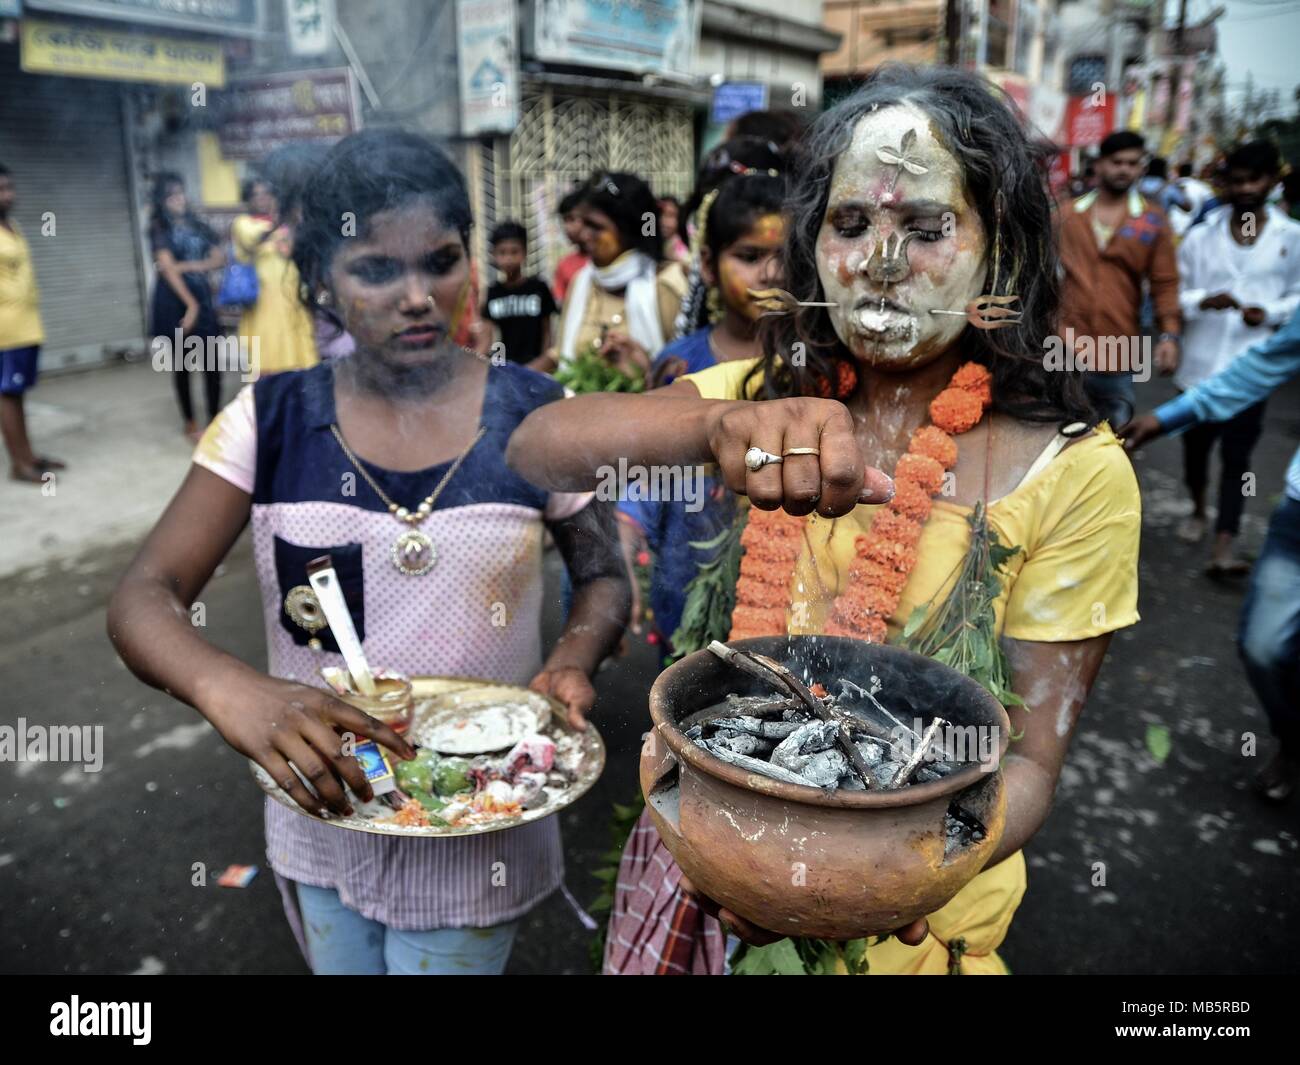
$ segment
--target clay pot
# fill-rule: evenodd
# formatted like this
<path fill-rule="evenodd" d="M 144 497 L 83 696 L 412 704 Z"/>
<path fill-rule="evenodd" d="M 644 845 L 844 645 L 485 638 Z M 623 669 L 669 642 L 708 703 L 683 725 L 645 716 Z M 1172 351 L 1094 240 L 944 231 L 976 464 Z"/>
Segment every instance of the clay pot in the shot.
<path fill-rule="evenodd" d="M 844 940 L 888 932 L 941 908 L 985 866 L 995 850 L 1006 822 L 1003 772 L 971 764 L 942 779 L 889 791 L 830 791 L 782 782 L 726 764 L 685 738 L 677 723 L 731 694 L 759 694 L 772 690 L 704 650 L 684 658 L 661 674 L 649 694 L 653 725 L 640 756 L 640 780 L 652 820 L 679 866 L 699 891 L 755 925 L 787 935 Z M 927 724 L 937 715 L 958 726 L 981 726 L 995 754 L 985 763 L 1000 766 L 1009 741 L 1009 721 L 1003 708 L 983 687 L 940 663 L 904 650 L 841 637 L 795 636 L 738 640 L 732 646 L 765 654 L 788 666 L 806 682 L 822 681 L 832 688 L 842 678 L 868 688 L 874 675 L 882 682 L 877 698 L 909 726 L 917 717 Z M 985 825 L 985 838 L 946 851 L 945 813 L 953 803 Z"/>

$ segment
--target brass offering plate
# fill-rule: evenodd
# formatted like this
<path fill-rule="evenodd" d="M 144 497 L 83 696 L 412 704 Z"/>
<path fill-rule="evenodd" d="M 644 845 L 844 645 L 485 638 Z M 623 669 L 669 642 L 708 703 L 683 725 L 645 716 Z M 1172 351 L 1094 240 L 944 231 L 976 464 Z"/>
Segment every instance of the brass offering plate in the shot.
<path fill-rule="evenodd" d="M 546 785 L 546 802 L 532 809 L 466 825 L 432 826 L 407 826 L 376 818 L 389 818 L 396 812 L 377 800 L 367 805 L 354 798 L 355 815 L 319 817 L 298 806 L 261 767 L 250 761 L 249 766 L 261 789 L 275 801 L 304 816 L 338 828 L 396 837 L 448 837 L 491 833 L 538 821 L 561 811 L 586 793 L 600 776 L 605 762 L 605 745 L 594 725 L 589 722 L 585 732 L 577 732 L 567 724 L 564 708 L 558 701 L 522 687 L 474 678 L 417 676 L 411 678 L 415 705 L 413 722 L 406 736 L 419 747 L 422 735 L 430 734 L 451 711 L 470 717 L 507 705 L 528 707 L 542 727 L 537 730 L 559 744 L 557 766 L 564 764 L 566 751 L 573 765 L 573 778 L 562 786 Z M 491 753 L 503 755 L 514 741 Z M 470 754 L 454 755 L 469 758 Z"/>

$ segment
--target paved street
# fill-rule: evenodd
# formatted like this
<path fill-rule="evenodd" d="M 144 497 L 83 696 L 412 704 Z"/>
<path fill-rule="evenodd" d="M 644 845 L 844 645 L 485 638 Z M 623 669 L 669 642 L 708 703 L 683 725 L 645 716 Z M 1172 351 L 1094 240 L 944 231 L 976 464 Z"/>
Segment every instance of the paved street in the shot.
<path fill-rule="evenodd" d="M 52 763 L 0 763 L 0 972 L 305 973 L 262 856 L 261 800 L 243 762 L 189 709 L 135 681 L 116 658 L 104 635 L 104 607 L 113 583 L 186 467 L 187 458 L 169 382 L 143 365 L 121 365 L 46 381 L 31 395 L 33 437 L 40 448 L 70 462 L 50 497 L 34 487 L 0 483 L 0 718 L 104 726 L 106 760 L 100 773 Z M 1165 441 L 1138 459 L 1145 506 L 1140 625 L 1118 636 L 1068 760 L 1051 820 L 1028 849 L 1031 886 L 1004 949 L 1015 973 L 1293 973 L 1300 928 L 1300 801 L 1281 809 L 1262 807 L 1246 788 L 1256 760 L 1240 756 L 1243 732 L 1267 733 L 1231 643 L 1243 591 L 1200 576 L 1203 550 L 1177 542 L 1172 529 L 1182 512 L 1178 445 Z M 641 645 L 600 677 L 596 719 L 609 746 L 609 768 L 594 790 L 564 815 L 570 890 L 585 903 L 597 893 L 589 871 L 606 844 L 609 807 L 635 791 L 635 759 L 657 656 Z M 246 538 L 203 596 L 210 638 L 251 662 L 264 661 L 263 634 Z M 558 894 L 528 918 L 511 963 L 513 972 L 588 972 L 588 932 Z M 1246 547 L 1256 550 L 1300 430 L 1300 387 L 1274 397 L 1255 465 L 1260 495 L 1247 506 Z M 244 890 L 217 888 L 215 878 L 230 863 L 261 865 L 262 873 Z M 1159 765 L 1144 740 L 1151 724 L 1169 729 L 1171 753 Z M 1167 383 L 1139 386 L 1147 406 L 1171 394 Z M 208 887 L 192 887 L 197 862 L 207 868 Z M 1105 883 L 1094 885 L 1096 863 L 1104 863 Z"/>

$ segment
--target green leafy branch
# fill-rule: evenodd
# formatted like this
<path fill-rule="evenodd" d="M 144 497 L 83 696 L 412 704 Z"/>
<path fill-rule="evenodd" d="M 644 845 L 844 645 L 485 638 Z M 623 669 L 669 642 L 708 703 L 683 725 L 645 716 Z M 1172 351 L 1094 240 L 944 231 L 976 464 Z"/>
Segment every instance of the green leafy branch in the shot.
<path fill-rule="evenodd" d="M 714 640 L 725 640 L 730 632 L 741 559 L 744 553 L 741 538 L 747 519 L 747 509 L 741 508 L 734 522 L 710 540 L 690 543 L 696 550 L 717 552 L 710 561 L 701 563 L 688 587 L 679 626 L 671 637 L 674 657 L 680 657 L 706 647 Z"/>
<path fill-rule="evenodd" d="M 1023 701 L 1010 688 L 1011 669 L 996 633 L 996 616 L 993 604 L 1002 592 L 1004 567 L 1022 548 L 1002 546 L 996 531 L 989 526 L 983 504 L 978 502 L 967 519 L 972 531 L 972 543 L 960 565 L 957 580 L 948 596 L 935 608 L 934 600 L 917 606 L 907 620 L 898 643 L 902 646 L 947 665 L 981 684 L 1005 706 L 1023 705 Z"/>

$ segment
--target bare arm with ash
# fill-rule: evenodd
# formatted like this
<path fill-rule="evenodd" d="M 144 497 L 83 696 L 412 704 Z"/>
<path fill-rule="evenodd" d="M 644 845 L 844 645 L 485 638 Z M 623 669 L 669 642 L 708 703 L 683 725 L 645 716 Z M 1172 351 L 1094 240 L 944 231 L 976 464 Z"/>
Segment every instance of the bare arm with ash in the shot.
<path fill-rule="evenodd" d="M 538 675 L 532 681 L 529 687 L 563 701 L 569 712 L 569 723 L 578 728 L 585 728 L 585 716 L 596 700 L 590 678 L 619 642 L 628 623 L 631 595 L 628 578 L 621 555 L 612 502 L 594 500 L 571 518 L 548 523 L 569 572 L 574 589 L 573 604 L 564 629 Z"/>

